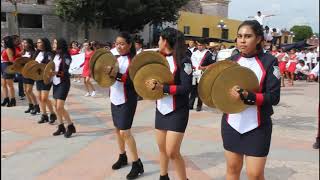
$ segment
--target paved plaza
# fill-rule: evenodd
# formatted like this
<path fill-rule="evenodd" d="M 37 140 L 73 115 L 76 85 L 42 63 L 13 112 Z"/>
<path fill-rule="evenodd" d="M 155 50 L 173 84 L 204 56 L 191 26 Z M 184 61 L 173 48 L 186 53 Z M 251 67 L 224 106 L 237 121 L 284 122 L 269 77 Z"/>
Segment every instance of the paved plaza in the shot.
<path fill-rule="evenodd" d="M 9 108 L 1 107 L 1 179 L 7 180 L 124 180 L 126 175 L 130 171 L 131 165 L 114 172 L 111 167 L 118 157 L 117 145 L 113 129 L 108 93 L 106 89 L 98 88 L 98 93 L 96 97 L 84 97 L 85 92 L 82 83 L 73 83 L 66 105 L 76 126 L 78 132 L 71 138 L 67 139 L 62 136 L 53 137 L 52 133 L 56 130 L 56 125 L 42 124 L 37 123 L 41 115 L 33 116 L 23 113 L 27 106 L 27 101 L 18 101 L 16 107 Z M 274 107 L 275 113 L 273 117 L 273 131 L 270 152 L 266 166 L 265 175 L 267 180 L 319 180 L 319 151 L 312 148 L 317 131 L 319 96 L 319 83 L 296 82 L 295 87 L 286 87 L 281 89 L 281 100 L 278 106 Z M 205 107 L 203 112 L 191 111 L 188 125 L 181 149 L 187 165 L 187 174 L 190 180 L 220 180 L 225 179 L 226 166 L 220 130 L 221 114 L 218 110 Z M 140 157 L 144 164 L 145 172 L 140 180 L 157 180 L 159 176 L 159 170 L 158 151 L 155 140 L 154 122 L 155 108 L 155 103 L 151 101 L 139 101 L 132 129 L 135 136 Z M 170 179 L 175 179 L 172 165 L 170 164 Z M 247 179 L 243 168 L 241 179 Z"/>

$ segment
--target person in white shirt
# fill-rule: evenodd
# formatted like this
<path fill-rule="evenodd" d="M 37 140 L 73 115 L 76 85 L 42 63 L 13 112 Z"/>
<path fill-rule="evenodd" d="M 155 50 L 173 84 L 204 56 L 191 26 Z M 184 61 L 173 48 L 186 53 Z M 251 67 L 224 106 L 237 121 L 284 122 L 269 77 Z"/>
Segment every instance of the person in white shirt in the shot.
<path fill-rule="evenodd" d="M 313 68 L 312 65 L 313 60 L 314 56 L 313 52 L 311 51 L 313 50 L 309 50 L 307 54 L 306 55 L 306 60 L 307 58 L 306 63 L 309 67 L 309 69 L 312 69 Z"/>
<path fill-rule="evenodd" d="M 319 80 L 319 61 L 316 66 L 312 69 L 308 76 L 307 81 L 310 82 L 314 81 Z M 318 58 L 319 60 L 319 57 Z"/>
<path fill-rule="evenodd" d="M 265 18 L 267 17 L 276 16 L 274 14 L 266 15 L 263 14 L 259 11 L 258 11 L 256 16 L 248 16 L 248 18 L 253 18 L 259 22 L 261 26 L 263 26 Z"/>
<path fill-rule="evenodd" d="M 299 60 L 304 60 L 306 56 L 306 54 L 304 50 L 302 48 L 302 50 L 297 52 L 297 56 Z"/>
<path fill-rule="evenodd" d="M 311 61 L 312 65 L 311 63 L 312 67 L 313 68 L 317 65 L 318 59 L 317 61 L 318 54 L 315 48 L 314 50 L 313 48 L 312 53 L 312 63 Z"/>
<path fill-rule="evenodd" d="M 139 38 L 135 40 L 135 42 L 136 54 L 138 54 L 142 52 L 143 50 L 143 42 L 144 40 Z"/>
<path fill-rule="evenodd" d="M 300 80 L 306 80 L 309 73 L 309 67 L 305 64 L 304 60 L 299 60 L 299 62 L 296 66 L 295 77 L 295 79 Z"/>
<path fill-rule="evenodd" d="M 270 33 L 270 28 L 267 26 L 265 26 L 264 37 L 265 41 L 267 42 L 271 42 L 273 38 L 271 31 Z"/>

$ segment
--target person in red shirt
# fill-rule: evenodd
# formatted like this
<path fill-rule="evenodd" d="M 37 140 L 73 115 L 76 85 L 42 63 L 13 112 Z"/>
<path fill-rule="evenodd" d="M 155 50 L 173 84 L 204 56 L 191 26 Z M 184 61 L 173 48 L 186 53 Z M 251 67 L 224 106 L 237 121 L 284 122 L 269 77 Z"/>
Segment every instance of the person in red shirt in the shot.
<path fill-rule="evenodd" d="M 14 43 L 14 40 L 12 36 L 7 36 L 3 38 L 5 51 L 4 49 L 1 55 L 2 56 L 1 71 L 2 76 L 1 80 L 3 96 L 4 98 L 2 104 L 1 102 L 1 106 L 5 106 L 9 107 L 16 106 L 15 91 L 13 84 L 14 74 L 10 74 L 6 72 L 7 66 L 12 65 L 16 58 L 20 57 L 20 52 L 16 47 Z"/>
<path fill-rule="evenodd" d="M 286 76 L 287 76 L 289 80 L 288 84 L 292 86 L 293 86 L 294 76 L 294 75 L 298 61 L 295 49 L 291 49 L 289 55 L 289 60 L 287 64 L 287 68 L 288 67 L 286 72 Z"/>
<path fill-rule="evenodd" d="M 91 75 L 90 74 L 89 63 L 91 58 L 94 53 L 92 46 L 90 46 L 88 42 L 85 42 L 83 45 L 85 52 L 85 60 L 84 62 L 80 67 L 84 66 L 83 67 L 82 77 L 84 78 L 84 82 L 87 92 L 85 95 L 86 96 L 94 96 L 96 95 L 94 86 L 92 84 L 90 81 L 91 78 L 90 77 Z M 92 93 L 90 93 L 90 88 L 92 89 Z"/>

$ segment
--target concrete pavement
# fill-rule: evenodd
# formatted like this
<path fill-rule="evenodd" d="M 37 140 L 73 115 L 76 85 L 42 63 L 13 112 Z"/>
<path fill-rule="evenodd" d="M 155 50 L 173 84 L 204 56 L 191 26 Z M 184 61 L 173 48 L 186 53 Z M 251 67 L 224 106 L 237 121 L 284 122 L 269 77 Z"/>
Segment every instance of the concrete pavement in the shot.
<path fill-rule="evenodd" d="M 5 180 L 114 180 L 125 179 L 126 174 L 130 171 L 131 165 L 115 172 L 110 167 L 116 160 L 118 155 L 110 109 L 110 103 L 106 89 L 98 88 L 98 95 L 94 97 L 84 97 L 84 88 L 82 84 L 72 82 L 73 84 L 66 105 L 76 126 L 78 133 L 68 140 L 62 136 L 55 137 L 51 135 L 56 129 L 56 125 L 42 124 L 36 124 L 40 116 L 32 116 L 23 112 L 27 107 L 26 100 L 17 102 L 18 106 L 9 108 L 1 107 L 1 177 Z M 319 98 L 319 83 L 296 82 L 295 86 L 282 88 L 281 101 L 278 106 L 274 107 L 275 113 L 273 117 L 273 131 L 270 151 L 265 171 L 266 179 L 277 180 L 291 179 L 296 180 L 319 180 L 319 151 L 311 148 L 315 138 L 317 125 Z M 191 111 L 190 118 L 181 150 L 187 165 L 187 172 L 189 179 L 214 180 L 225 179 L 225 162 L 220 131 L 221 114 L 218 110 L 205 107 L 203 112 Z M 140 156 L 144 164 L 145 172 L 140 180 L 157 180 L 159 176 L 159 170 L 158 151 L 155 140 L 154 125 L 155 103 L 150 101 L 140 101 L 137 110 L 132 129 L 136 140 Z M 170 164 L 170 178 L 174 179 L 173 168 Z M 246 179 L 244 168 L 240 179 Z"/>

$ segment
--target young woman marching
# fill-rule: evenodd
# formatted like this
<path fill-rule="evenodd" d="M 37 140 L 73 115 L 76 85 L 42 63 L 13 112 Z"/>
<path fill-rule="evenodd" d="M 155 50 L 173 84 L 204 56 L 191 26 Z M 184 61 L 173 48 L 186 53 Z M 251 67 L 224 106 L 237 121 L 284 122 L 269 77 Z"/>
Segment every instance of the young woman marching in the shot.
<path fill-rule="evenodd" d="M 62 134 L 67 138 L 71 137 L 72 133 L 77 133 L 75 128 L 68 112 L 64 107 L 66 99 L 68 95 L 70 88 L 70 79 L 69 68 L 72 60 L 70 55 L 68 51 L 68 47 L 67 42 L 63 39 L 59 39 L 53 42 L 53 46 L 56 50 L 56 54 L 53 60 L 55 64 L 55 68 L 53 80 L 53 96 L 55 103 L 55 107 L 59 123 L 57 131 L 52 134 L 55 136 Z M 65 129 L 63 119 L 68 122 L 67 129 Z"/>
<path fill-rule="evenodd" d="M 44 80 L 38 80 L 40 81 L 36 81 L 36 86 L 38 93 L 38 99 L 40 100 L 40 104 L 42 115 L 40 121 L 37 122 L 40 123 L 44 123 L 49 121 L 49 116 L 48 118 L 46 107 L 48 107 L 50 112 L 50 124 L 53 124 L 57 118 L 55 113 L 54 112 L 53 107 L 50 100 L 48 99 L 50 88 L 51 90 L 52 83 L 47 84 L 49 85 L 44 84 Z M 47 64 L 48 63 L 53 59 L 53 55 L 51 46 L 50 41 L 46 38 L 42 38 L 37 40 L 37 50 L 35 54 L 35 60 L 39 63 Z"/>
<path fill-rule="evenodd" d="M 249 180 L 264 180 L 264 171 L 266 162 L 270 147 L 272 128 L 271 116 L 273 112 L 272 106 L 278 104 L 280 97 L 280 73 L 277 59 L 269 53 L 264 53 L 262 48 L 263 34 L 263 30 L 257 20 L 245 21 L 238 27 L 236 43 L 241 53 L 230 58 L 239 64 L 252 70 L 259 80 L 260 88 L 258 92 L 250 92 L 237 85 L 230 89 L 230 96 L 237 100 L 241 100 L 246 104 L 250 106 L 242 112 L 233 114 L 224 114 L 222 118 L 221 127 L 221 131 L 227 166 L 226 180 L 236 180 L 240 179 L 240 174 L 245 160 L 246 172 Z"/>
<path fill-rule="evenodd" d="M 174 76 L 174 84 L 169 85 L 167 84 L 162 84 L 154 80 L 150 80 L 146 82 L 147 87 L 151 89 L 156 89 L 163 90 L 163 92 L 166 96 L 164 98 L 157 100 L 156 116 L 155 123 L 157 143 L 160 153 L 160 180 L 169 180 L 168 171 L 169 159 L 174 163 L 177 179 L 182 180 L 187 180 L 186 173 L 185 163 L 181 154 L 180 153 L 180 149 L 186 127 L 188 122 L 189 114 L 189 108 L 188 104 L 189 100 L 189 95 L 192 84 L 192 67 L 191 60 L 186 55 L 186 47 L 184 43 L 185 42 L 183 33 L 172 28 L 167 28 L 161 32 L 159 42 L 159 50 L 166 58 L 170 66 L 170 70 Z"/>
<path fill-rule="evenodd" d="M 134 89 L 132 81 L 129 76 L 128 71 L 129 66 L 132 59 L 136 53 L 133 40 L 129 33 L 120 33 L 116 39 L 116 45 L 117 51 L 121 54 L 117 57 L 117 61 L 119 64 L 119 72 L 116 74 L 114 70 L 110 66 L 106 68 L 106 73 L 111 77 L 116 77 L 116 81 L 110 88 L 111 111 L 117 139 L 120 154 L 119 158 L 115 164 L 113 164 L 112 169 L 117 170 L 128 164 L 128 162 L 125 147 L 125 143 L 128 147 L 133 160 L 131 172 L 127 175 L 127 179 L 136 179 L 140 175 L 144 173 L 143 164 L 138 156 L 136 144 L 135 140 L 131 132 L 131 128 L 137 104 L 137 95 Z"/>

